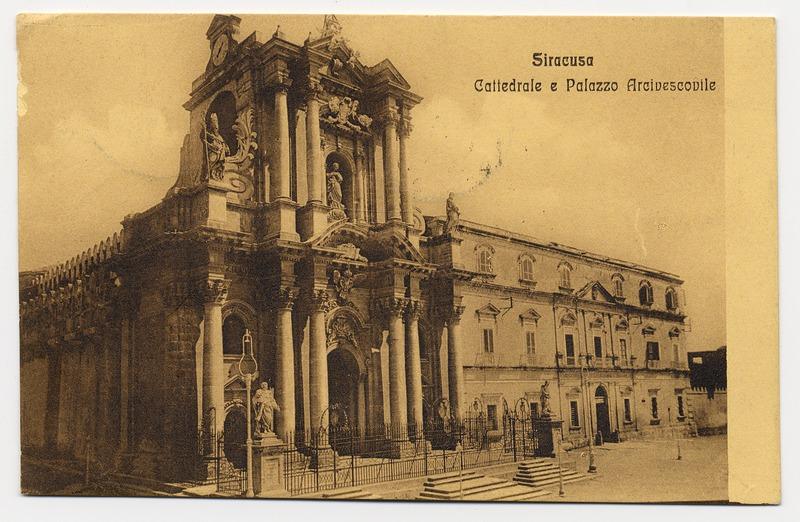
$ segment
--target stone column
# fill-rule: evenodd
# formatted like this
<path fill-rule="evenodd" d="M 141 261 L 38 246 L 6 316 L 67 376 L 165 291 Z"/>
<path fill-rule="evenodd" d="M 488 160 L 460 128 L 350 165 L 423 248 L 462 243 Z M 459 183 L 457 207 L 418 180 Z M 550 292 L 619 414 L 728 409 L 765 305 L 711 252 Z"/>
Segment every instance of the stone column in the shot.
<path fill-rule="evenodd" d="M 288 86 L 284 83 L 277 86 L 275 90 L 274 99 L 274 112 L 276 123 L 276 131 L 277 147 L 275 159 L 276 161 L 271 182 L 271 198 L 273 201 L 278 198 L 290 199 L 290 154 L 289 121 L 287 98 L 287 90 Z"/>
<path fill-rule="evenodd" d="M 408 117 L 402 119 L 399 135 L 399 185 L 402 220 L 408 224 L 413 224 L 413 202 L 410 193 L 407 165 L 406 148 L 406 143 L 412 128 Z"/>
<path fill-rule="evenodd" d="M 393 429 L 404 430 L 408 423 L 407 414 L 406 377 L 405 358 L 405 341 L 403 317 L 407 302 L 405 299 L 389 298 L 385 301 L 385 309 L 388 316 L 389 328 L 389 366 L 391 422 Z"/>
<path fill-rule="evenodd" d="M 308 196 L 306 204 L 299 212 L 299 233 L 302 241 L 315 236 L 324 230 L 328 224 L 328 209 L 325 204 L 324 189 L 325 183 L 324 160 L 322 156 L 322 138 L 319 119 L 321 87 L 317 81 L 311 79 L 306 89 L 306 120 L 305 124 L 306 158 L 306 171 Z"/>
<path fill-rule="evenodd" d="M 119 405 L 119 450 L 127 453 L 129 444 L 129 393 L 130 371 L 129 365 L 130 353 L 130 347 L 132 343 L 130 320 L 124 317 L 121 321 L 119 363 L 120 367 L 119 374 L 120 378 L 119 387 L 119 394 L 120 398 Z"/>
<path fill-rule="evenodd" d="M 464 382 L 461 337 L 460 320 L 465 308 L 464 306 L 454 306 L 452 312 L 447 320 L 448 340 L 448 365 L 449 387 L 449 394 L 452 413 L 455 418 L 460 420 L 466 406 L 464 391 Z"/>
<path fill-rule="evenodd" d="M 411 301 L 406 311 L 406 330 L 405 334 L 406 348 L 406 378 L 408 391 L 407 398 L 408 411 L 411 420 L 415 425 L 417 431 L 421 433 L 423 426 L 423 403 L 421 365 L 418 324 L 421 309 L 419 301 Z"/>
<path fill-rule="evenodd" d="M 294 348 L 293 341 L 292 312 L 295 296 L 294 290 L 288 288 L 280 288 L 277 302 L 276 333 L 275 386 L 276 400 L 280 409 L 277 416 L 276 425 L 276 434 L 288 443 L 288 435 L 294 432 L 296 423 L 295 412 Z"/>
<path fill-rule="evenodd" d="M 327 427 L 328 390 L 327 347 L 325 325 L 325 313 L 328 301 L 327 291 L 322 290 L 315 290 L 309 299 L 310 318 L 309 316 L 310 337 L 309 372 L 310 406 L 310 422 L 312 430 Z"/>
<path fill-rule="evenodd" d="M 322 203 L 323 170 L 320 145 L 321 137 L 319 119 L 319 100 L 318 96 L 321 90 L 318 84 L 313 84 L 308 90 L 306 101 L 307 106 L 306 113 L 306 165 L 308 189 L 308 202 L 315 202 Z"/>
<path fill-rule="evenodd" d="M 396 150 L 397 125 L 399 121 L 399 116 L 395 107 L 389 105 L 382 116 L 384 128 L 383 161 L 383 167 L 385 179 L 385 185 L 387 216 L 387 220 L 398 220 L 402 219 L 400 204 L 400 182 L 398 170 L 398 160 Z"/>
<path fill-rule="evenodd" d="M 291 84 L 290 80 L 283 78 L 278 80 L 273 84 L 274 92 L 274 113 L 275 123 L 274 127 L 275 141 L 270 169 L 270 202 L 267 215 L 267 239 L 275 238 L 294 241 L 299 240 L 296 224 L 296 212 L 297 204 L 291 200 L 290 174 L 291 158 L 289 130 L 289 115 L 287 97 L 287 91 Z"/>
<path fill-rule="evenodd" d="M 224 397 L 225 372 L 223 352 L 222 317 L 222 306 L 228 295 L 229 281 L 222 279 L 208 279 L 204 285 L 204 324 L 203 351 L 203 424 L 206 430 L 212 430 L 218 433 L 223 431 L 225 414 Z M 211 418 L 212 408 L 214 412 Z M 208 424 L 213 420 L 214 424 Z"/>
<path fill-rule="evenodd" d="M 367 379 L 366 372 L 365 374 L 360 375 L 357 384 L 357 412 L 358 430 L 359 434 L 363 436 L 366 432 L 367 414 L 366 393 Z"/>
<path fill-rule="evenodd" d="M 364 190 L 364 182 L 363 169 L 365 157 L 364 151 L 361 145 L 357 143 L 355 147 L 354 158 L 355 161 L 353 177 L 353 184 L 355 208 L 353 213 L 352 220 L 356 222 L 361 222 L 365 221 L 365 212 L 366 204 Z"/>

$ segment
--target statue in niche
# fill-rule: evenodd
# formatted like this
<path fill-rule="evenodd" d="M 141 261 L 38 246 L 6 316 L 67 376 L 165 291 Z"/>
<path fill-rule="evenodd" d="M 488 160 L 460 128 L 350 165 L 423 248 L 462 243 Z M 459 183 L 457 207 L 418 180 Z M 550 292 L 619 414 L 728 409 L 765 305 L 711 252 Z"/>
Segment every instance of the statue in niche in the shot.
<path fill-rule="evenodd" d="M 343 196 L 342 189 L 343 176 L 339 171 L 339 166 L 338 162 L 332 163 L 330 171 L 326 174 L 327 182 L 327 189 L 328 205 L 330 208 L 329 216 L 331 220 L 335 220 L 346 219 L 346 215 L 342 201 Z"/>
<path fill-rule="evenodd" d="M 552 413 L 550 406 L 550 402 L 549 381 L 545 380 L 541 387 L 540 392 L 540 398 L 542 413 L 542 417 L 551 417 Z"/>
<path fill-rule="evenodd" d="M 219 123 L 217 113 L 212 113 L 210 117 L 210 128 L 204 128 L 204 142 L 206 150 L 206 157 L 208 168 L 208 174 L 211 179 L 220 180 L 223 178 L 225 158 L 227 157 L 230 151 L 224 139 L 219 131 Z"/>
<path fill-rule="evenodd" d="M 451 191 L 446 202 L 446 213 L 447 217 L 444 229 L 444 233 L 446 234 L 450 233 L 456 229 L 459 223 L 460 217 L 460 211 L 454 200 L 454 195 Z"/>
<path fill-rule="evenodd" d="M 274 413 L 281 410 L 274 397 L 274 391 L 270 388 L 266 382 L 262 382 L 259 389 L 255 393 L 253 399 L 253 407 L 255 410 L 255 426 L 256 435 L 261 436 L 274 434 Z"/>

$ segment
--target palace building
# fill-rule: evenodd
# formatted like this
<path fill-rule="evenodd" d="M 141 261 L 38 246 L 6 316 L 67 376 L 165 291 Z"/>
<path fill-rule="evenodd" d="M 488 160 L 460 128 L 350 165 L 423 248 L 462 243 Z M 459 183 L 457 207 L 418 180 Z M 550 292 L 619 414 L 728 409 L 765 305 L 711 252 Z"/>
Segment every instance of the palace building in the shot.
<path fill-rule="evenodd" d="M 406 164 L 413 109 L 423 101 L 389 60 L 365 66 L 341 34 L 336 17 L 326 17 L 322 33 L 299 44 L 287 41 L 279 29 L 265 43 L 255 34 L 237 40 L 239 17 L 215 15 L 207 32 L 210 54 L 205 71 L 194 81 L 185 107 L 190 115 L 177 181 L 160 202 L 146 211 L 125 217 L 117 234 L 54 268 L 20 273 L 22 450 L 79 457 L 88 451 L 133 473 L 170 480 L 191 475 L 203 433 L 230 431 L 245 418 L 245 384 L 238 370 L 244 331 L 251 332 L 260 381 L 273 387 L 279 408 L 274 430 L 281 439 L 327 426 L 334 410 L 364 434 L 387 425 L 421 427 L 444 408 L 454 419 L 481 415 L 492 429 L 501 429 L 503 415 L 522 410 L 539 415 L 542 385 L 548 382 L 552 414 L 563 421 L 562 437 L 567 447 L 585 445 L 590 437 L 612 440 L 687 431 L 686 319 L 681 278 L 669 273 L 465 220 L 451 198 L 444 216 L 425 216 L 414 206 Z"/>

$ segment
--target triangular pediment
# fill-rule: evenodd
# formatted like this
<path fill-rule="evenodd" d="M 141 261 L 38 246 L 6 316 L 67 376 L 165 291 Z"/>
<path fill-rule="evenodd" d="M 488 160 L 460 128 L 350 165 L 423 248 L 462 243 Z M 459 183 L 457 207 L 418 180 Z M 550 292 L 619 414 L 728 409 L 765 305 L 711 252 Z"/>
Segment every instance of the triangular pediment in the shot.
<path fill-rule="evenodd" d="M 501 313 L 501 310 L 491 303 L 489 303 L 475 311 L 479 316 L 495 318 Z"/>
<path fill-rule="evenodd" d="M 616 300 L 610 292 L 604 288 L 602 284 L 597 281 L 591 281 L 578 291 L 576 295 L 579 298 L 609 303 L 616 303 Z"/>
<path fill-rule="evenodd" d="M 402 259 L 425 265 L 426 260 L 416 247 L 405 237 L 396 231 L 388 229 L 378 230 L 370 230 L 346 221 L 342 221 L 331 226 L 324 232 L 309 241 L 311 248 L 333 248 L 349 252 L 357 252 L 357 257 L 372 261 L 381 261 L 393 258 Z"/>
<path fill-rule="evenodd" d="M 528 322 L 529 323 L 536 323 L 541 317 L 539 313 L 537 313 L 535 309 L 532 308 L 524 312 L 519 315 L 520 320 L 524 323 Z"/>
<path fill-rule="evenodd" d="M 385 59 L 374 66 L 368 68 L 369 74 L 372 78 L 372 83 L 377 84 L 385 82 L 388 82 L 400 85 L 404 89 L 410 89 L 410 85 L 391 62 L 387 59 Z"/>

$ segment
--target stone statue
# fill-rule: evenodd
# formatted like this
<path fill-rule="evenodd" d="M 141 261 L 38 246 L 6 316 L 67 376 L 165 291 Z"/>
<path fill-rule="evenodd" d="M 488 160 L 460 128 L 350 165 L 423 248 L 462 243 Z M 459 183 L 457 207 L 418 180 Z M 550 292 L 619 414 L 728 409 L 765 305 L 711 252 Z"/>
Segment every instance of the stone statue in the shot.
<path fill-rule="evenodd" d="M 459 223 L 460 215 L 460 211 L 454 200 L 454 194 L 451 192 L 448 197 L 446 204 L 446 209 L 447 217 L 445 225 L 444 233 L 450 233 L 455 230 Z"/>
<path fill-rule="evenodd" d="M 549 381 L 545 380 L 544 384 L 542 384 L 540 392 L 540 398 L 542 414 L 543 417 L 547 417 L 551 416 L 552 412 L 550 406 Z"/>
<path fill-rule="evenodd" d="M 273 391 L 266 382 L 262 382 L 259 389 L 255 393 L 253 399 L 253 407 L 255 411 L 255 427 L 256 434 L 261 436 L 274 433 L 274 413 L 280 409 L 274 397 Z"/>
<path fill-rule="evenodd" d="M 219 123 L 217 113 L 212 113 L 210 117 L 210 128 L 205 128 L 204 137 L 204 142 L 206 150 L 206 157 L 208 169 L 208 174 L 211 179 L 220 180 L 223 178 L 224 166 L 225 160 L 230 152 L 226 143 L 219 131 Z"/>
<path fill-rule="evenodd" d="M 333 162 L 331 169 L 327 174 L 327 188 L 328 204 L 331 209 L 330 214 L 331 220 L 346 219 L 346 216 L 342 202 L 343 195 L 341 185 L 343 181 L 343 177 L 339 171 L 339 166 L 338 162 Z"/>

